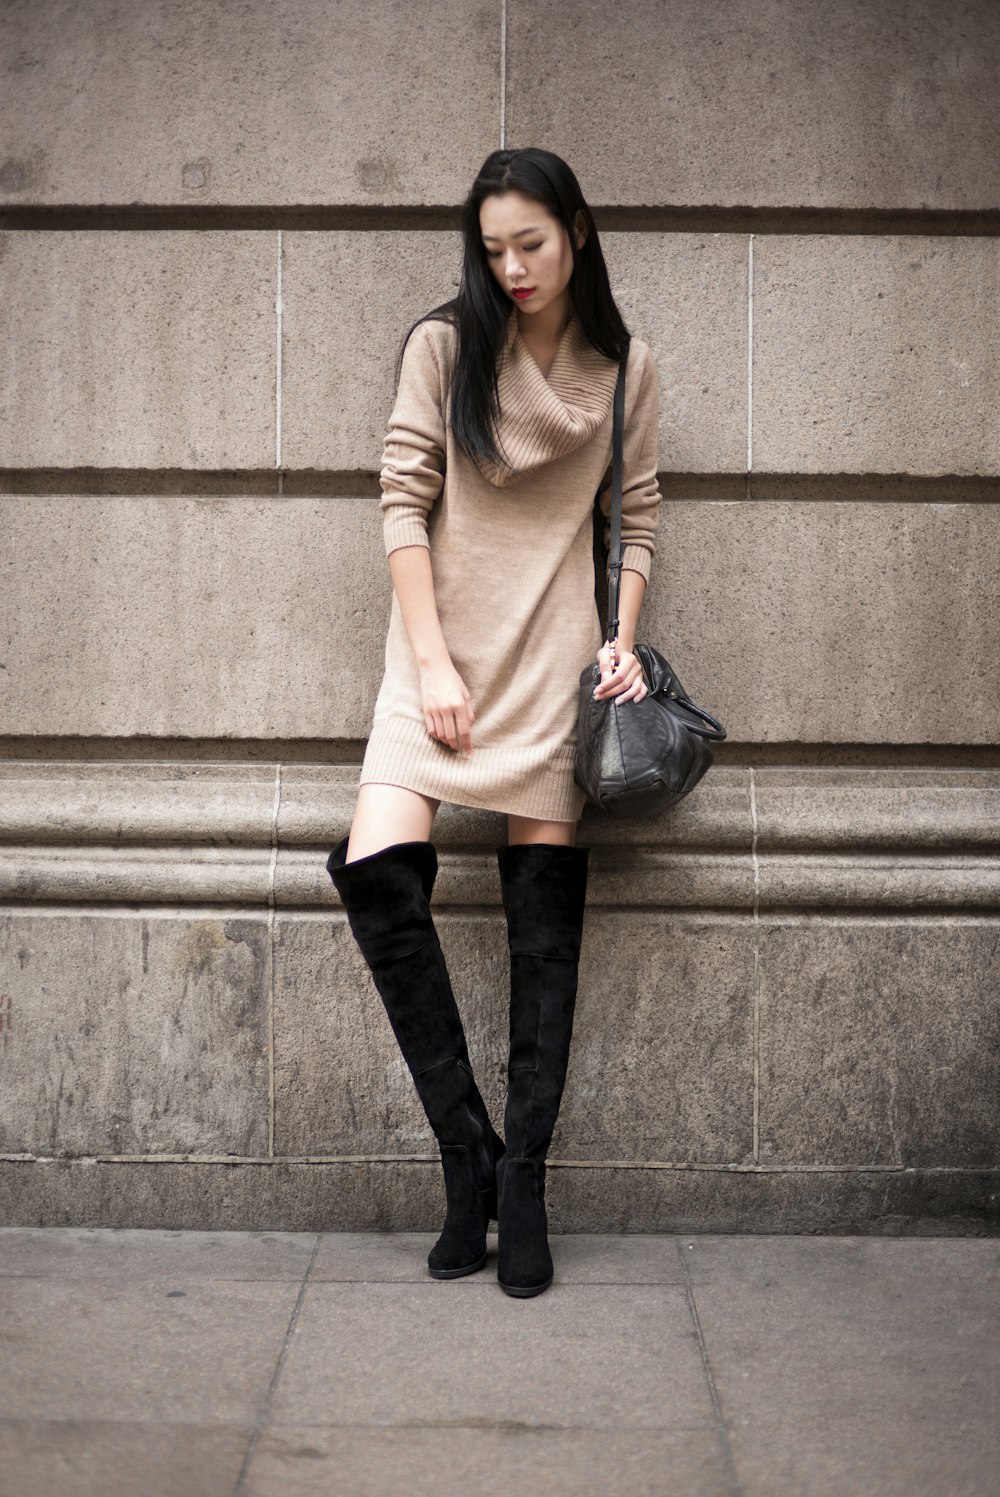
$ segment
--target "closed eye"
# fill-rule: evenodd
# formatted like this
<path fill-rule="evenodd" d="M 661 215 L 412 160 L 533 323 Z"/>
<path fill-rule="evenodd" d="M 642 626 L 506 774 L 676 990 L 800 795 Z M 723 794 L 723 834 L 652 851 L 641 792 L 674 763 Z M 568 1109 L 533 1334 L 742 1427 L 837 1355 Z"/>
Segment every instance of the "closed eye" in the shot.
<path fill-rule="evenodd" d="M 538 244 L 522 246 L 527 251 L 532 252 L 542 247 L 541 241 Z M 504 252 L 501 251 L 492 251 L 486 250 L 487 258 L 494 259 Z"/>

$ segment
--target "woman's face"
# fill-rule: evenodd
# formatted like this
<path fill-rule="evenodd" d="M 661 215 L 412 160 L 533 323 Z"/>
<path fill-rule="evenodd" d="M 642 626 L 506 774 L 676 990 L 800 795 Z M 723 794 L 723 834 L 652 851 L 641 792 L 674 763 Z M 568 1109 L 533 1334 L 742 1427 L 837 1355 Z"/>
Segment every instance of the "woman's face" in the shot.
<path fill-rule="evenodd" d="M 522 313 L 533 316 L 563 299 L 573 272 L 573 260 L 569 237 L 562 223 L 537 201 L 515 190 L 488 196 L 480 206 L 480 227 L 488 264 L 507 297 L 516 303 Z M 583 240 L 578 233 L 578 246 Z"/>

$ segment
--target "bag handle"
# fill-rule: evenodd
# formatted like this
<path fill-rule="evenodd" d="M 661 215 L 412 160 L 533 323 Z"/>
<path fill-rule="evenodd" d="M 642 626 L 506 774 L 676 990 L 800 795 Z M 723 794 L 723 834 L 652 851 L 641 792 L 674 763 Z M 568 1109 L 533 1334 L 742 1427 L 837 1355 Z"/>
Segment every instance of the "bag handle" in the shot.
<path fill-rule="evenodd" d="M 621 542 L 625 384 L 627 354 L 620 360 L 614 396 L 611 527 L 609 553 L 609 579 L 607 641 L 610 644 L 617 640 L 619 627 L 619 605 L 623 547 Z"/>
<path fill-rule="evenodd" d="M 727 736 L 725 728 L 713 717 L 686 697 L 673 693 L 669 693 L 670 700 L 669 705 L 671 710 L 683 720 L 690 731 L 705 739 L 713 741 L 724 741 Z M 694 715 L 694 721 L 688 717 L 687 713 Z"/>

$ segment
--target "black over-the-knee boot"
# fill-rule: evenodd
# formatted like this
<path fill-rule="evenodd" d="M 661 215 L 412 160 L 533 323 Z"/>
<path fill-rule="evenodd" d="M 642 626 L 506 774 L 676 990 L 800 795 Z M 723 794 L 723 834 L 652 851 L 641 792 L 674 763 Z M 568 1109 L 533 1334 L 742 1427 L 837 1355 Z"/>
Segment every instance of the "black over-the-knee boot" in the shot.
<path fill-rule="evenodd" d="M 346 836 L 329 855 L 326 867 L 344 905 L 353 934 L 368 965 L 440 1149 L 447 1199 L 447 1214 L 443 1230 L 428 1257 L 428 1270 L 435 1278 L 452 1278 L 473 1272 L 485 1265 L 487 1224 L 497 1213 L 495 1166 L 505 1147 L 493 1129 L 472 1073 L 464 1031 L 429 906 L 437 869 L 437 854 L 430 842 L 403 842 L 347 864 Z"/>
<path fill-rule="evenodd" d="M 506 1152 L 498 1167 L 498 1280 L 506 1293 L 525 1298 L 542 1292 L 553 1280 L 553 1264 L 548 1243 L 545 1204 L 545 1160 L 558 1115 L 566 1076 L 576 997 L 588 867 L 589 849 L 549 844 L 526 844 L 497 848 L 510 948 L 511 977 L 509 1082 L 505 1113 Z"/>

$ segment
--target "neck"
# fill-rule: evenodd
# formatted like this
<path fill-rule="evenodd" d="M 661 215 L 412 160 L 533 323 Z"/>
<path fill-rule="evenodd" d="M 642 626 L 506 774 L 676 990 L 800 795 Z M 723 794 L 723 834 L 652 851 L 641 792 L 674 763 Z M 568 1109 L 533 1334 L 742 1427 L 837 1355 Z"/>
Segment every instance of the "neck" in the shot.
<path fill-rule="evenodd" d="M 517 307 L 518 331 L 524 340 L 539 347 L 556 347 L 572 319 L 573 311 L 570 297 L 568 291 L 538 314 L 525 314 Z"/>

